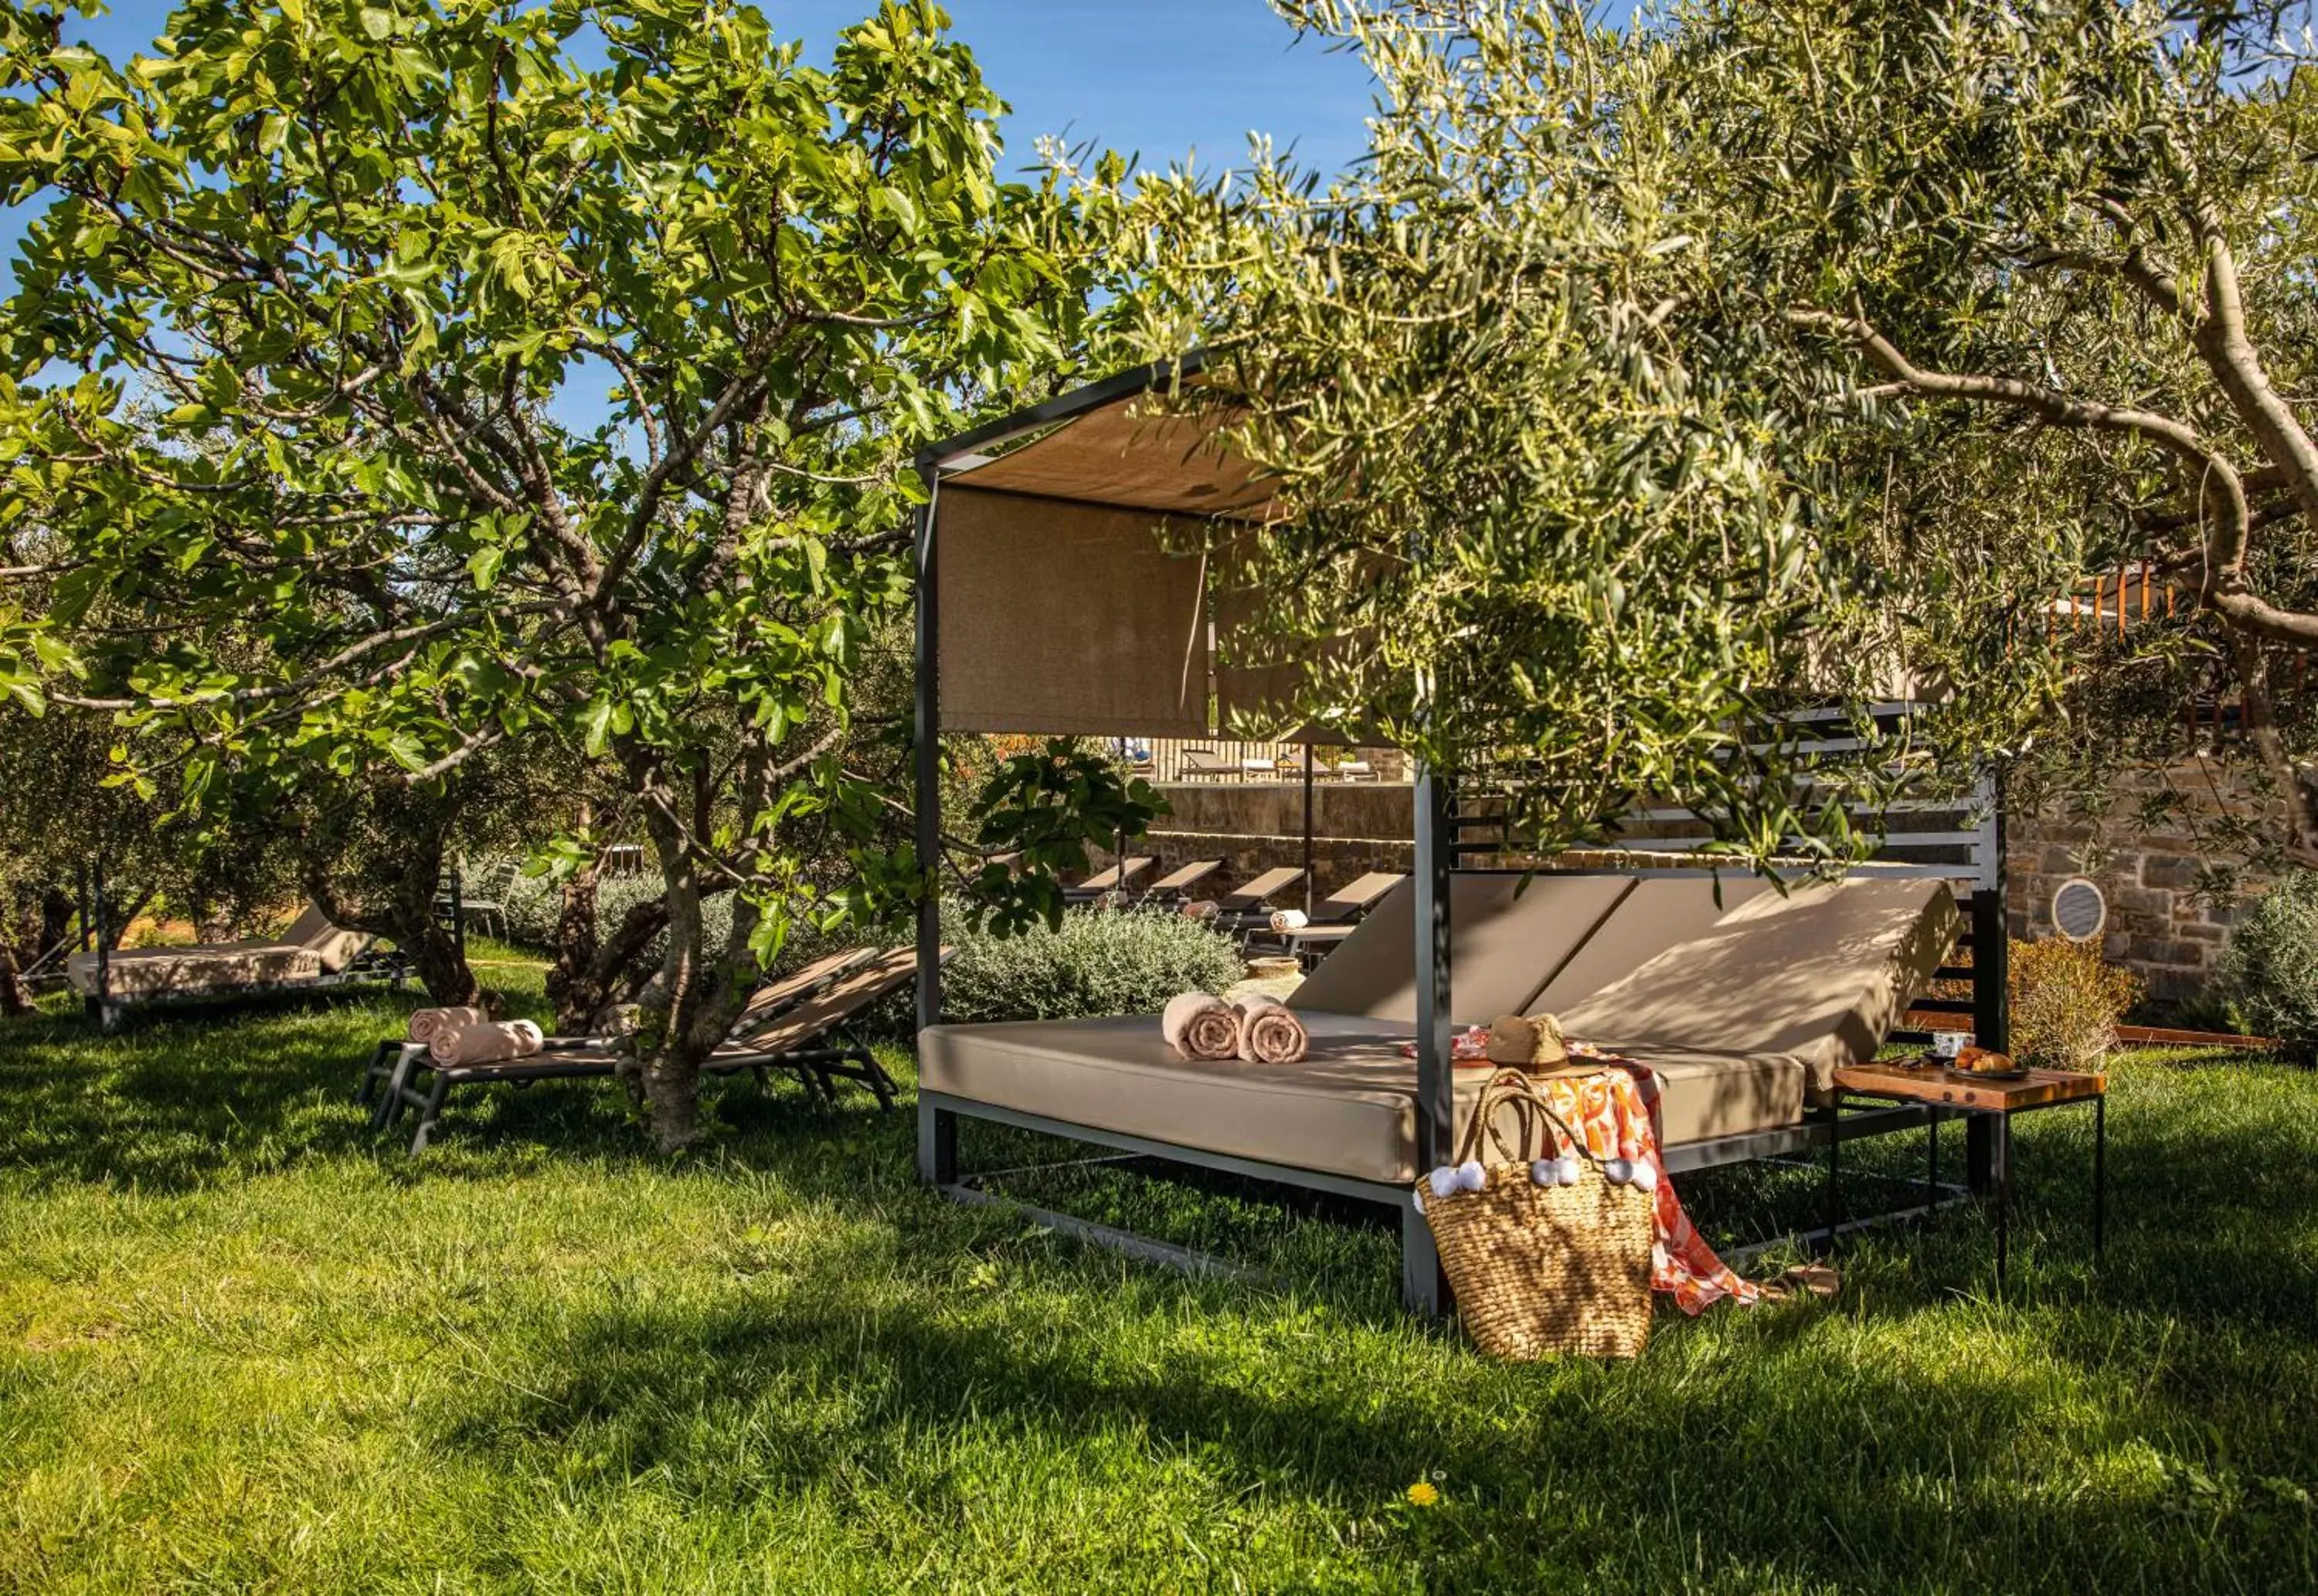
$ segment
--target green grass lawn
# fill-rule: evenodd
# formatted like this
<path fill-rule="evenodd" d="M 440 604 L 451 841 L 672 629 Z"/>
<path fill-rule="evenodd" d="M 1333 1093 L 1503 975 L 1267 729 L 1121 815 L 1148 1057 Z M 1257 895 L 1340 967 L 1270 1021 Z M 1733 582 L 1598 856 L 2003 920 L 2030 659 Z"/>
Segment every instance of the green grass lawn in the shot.
<path fill-rule="evenodd" d="M 717 1088 L 718 1145 L 677 1161 L 651 1156 L 602 1081 L 455 1098 L 436 1150 L 419 1161 L 368 1136 L 346 1096 L 362 1054 L 404 1010 L 386 1001 L 148 1023 L 104 1039 L 66 1015 L 0 1026 L 0 1585 L 11 1589 L 638 1590 L 1678 1591 L 2308 1591 L 2318 1573 L 2318 1076 L 2269 1062 L 2142 1055 L 2119 1060 L 2111 1111 L 2112 1235 L 2104 1268 L 2088 1259 L 2089 1116 L 2060 1111 L 2025 1124 L 2012 1287 L 1991 1296 L 1992 1236 L 1976 1211 L 1850 1247 L 1839 1300 L 1661 1320 L 1640 1364 L 1501 1367 L 1396 1310 L 1392 1236 L 1340 1217 L 1104 1170 L 1030 1182 L 1038 1200 L 1226 1251 L 1278 1284 L 1188 1280 L 926 1196 L 914 1184 L 909 1115 L 811 1107 L 794 1086 Z M 1731 1237 L 1766 1232 L 1817 1211 L 1807 1171 L 1743 1170 L 1685 1183 L 1701 1221 Z M 1045 1149 L 968 1130 L 969 1161 L 1013 1163 Z M 485 979 L 535 992 L 536 973 L 504 964 Z M 1918 1167 L 1912 1135 L 1882 1155 L 1892 1170 Z M 1438 1483 L 1440 1506 L 1405 1502 L 1417 1480 Z"/>

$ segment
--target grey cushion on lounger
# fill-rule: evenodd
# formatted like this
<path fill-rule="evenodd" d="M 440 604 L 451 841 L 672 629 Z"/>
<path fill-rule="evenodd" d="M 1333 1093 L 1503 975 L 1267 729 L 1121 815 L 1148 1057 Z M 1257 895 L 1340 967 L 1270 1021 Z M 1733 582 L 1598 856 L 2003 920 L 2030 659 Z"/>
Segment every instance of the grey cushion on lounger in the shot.
<path fill-rule="evenodd" d="M 111 955 L 106 983 L 109 995 L 118 1000 L 202 994 L 319 979 L 324 969 L 319 955 L 309 947 L 260 943 L 227 946 L 123 949 Z M 98 996 L 97 955 L 76 952 L 67 959 L 67 974 L 74 987 L 85 996 Z"/>
<path fill-rule="evenodd" d="M 1525 1012 L 1560 1012 L 1669 947 L 1710 930 L 1723 915 L 1770 889 L 1760 877 L 1725 875 L 1719 880 L 1711 876 L 1644 874 L 1632 880 L 1632 889 L 1585 942 L 1550 979 Z"/>
<path fill-rule="evenodd" d="M 1402 1182 L 1415 1179 L 1415 1064 L 1400 1051 L 1413 1033 L 1406 1024 L 1308 1010 L 1303 1015 L 1313 1045 L 1307 1062 L 1288 1067 L 1189 1060 L 1166 1045 L 1151 1017 L 929 1027 L 920 1034 L 921 1081 L 926 1089 L 988 1105 L 1204 1151 L 1374 1181 Z M 1695 1055 L 1667 1062 L 1663 1097 L 1669 1142 L 1740 1134 L 1792 1124 L 1800 1113 L 1803 1070 L 1794 1060 Z M 1458 1101 L 1469 1107 L 1491 1071 L 1461 1067 L 1454 1071 Z"/>
<path fill-rule="evenodd" d="M 1667 949 L 1559 1014 L 1565 1034 L 1609 1048 L 1791 1057 L 1805 1067 L 1814 1090 L 1827 1090 L 1836 1068 L 1869 1058 L 1943 962 L 1960 928 L 1955 903 L 1945 882 L 1855 874 L 1837 883 L 1799 886 L 1789 895 L 1763 894 L 1725 914 L 1707 933 Z"/>
<path fill-rule="evenodd" d="M 1458 1024 L 1485 1024 L 1505 1013 L 1527 1013 L 1539 990 L 1627 891 L 1631 883 L 1615 876 L 1538 875 L 1523 885 L 1519 874 L 1459 874 L 1451 877 L 1451 1015 Z M 1405 882 L 1379 904 L 1299 987 L 1289 1000 L 1298 1011 L 1323 1011 L 1413 1022 L 1415 1017 L 1414 885 Z"/>

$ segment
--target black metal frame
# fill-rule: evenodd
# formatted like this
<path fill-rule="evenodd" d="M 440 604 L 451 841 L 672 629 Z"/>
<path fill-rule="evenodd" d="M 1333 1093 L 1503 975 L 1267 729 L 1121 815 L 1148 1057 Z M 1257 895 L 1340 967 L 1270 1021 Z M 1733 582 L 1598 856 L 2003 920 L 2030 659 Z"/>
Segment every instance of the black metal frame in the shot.
<path fill-rule="evenodd" d="M 462 1086 L 510 1082 L 522 1089 L 542 1080 L 611 1078 L 619 1072 L 619 1060 L 605 1056 L 600 1041 L 550 1038 L 540 1055 L 473 1065 L 445 1067 L 434 1064 L 426 1045 L 389 1039 L 377 1044 L 354 1096 L 357 1105 L 372 1107 L 370 1125 L 374 1133 L 390 1129 L 408 1108 L 418 1114 L 409 1150 L 414 1156 L 426 1152 L 452 1090 Z M 701 1066 L 704 1074 L 729 1076 L 747 1071 L 763 1089 L 768 1069 L 792 1072 L 807 1092 L 832 1105 L 838 1101 L 836 1080 L 849 1079 L 869 1089 L 885 1112 L 894 1108 L 898 1089 L 867 1046 L 843 1031 L 836 1031 L 838 1045 L 710 1059 Z M 583 1051 L 591 1056 L 557 1060 L 556 1054 Z M 423 1089 L 412 1081 L 422 1071 L 429 1078 Z"/>
<path fill-rule="evenodd" d="M 2096 1259 L 2104 1253 L 2106 1222 L 2106 1090 L 2088 1096 L 2007 1107 L 1982 1107 L 1961 1103 L 1926 1104 L 1928 1143 L 1926 1204 L 1898 1217 L 1933 1211 L 1944 1188 L 1938 1178 L 1938 1125 L 1943 1119 L 1960 1118 L 1965 1122 L 1969 1149 L 1993 1148 L 1991 1199 L 1994 1206 L 1997 1245 L 1995 1279 L 1999 1293 L 2007 1283 L 2012 1185 L 2012 1121 L 2019 1116 L 2062 1108 L 2092 1107 L 2094 1118 L 2092 1244 Z M 1831 1152 L 1828 1165 L 1827 1245 L 1831 1251 L 1838 1233 L 1886 1217 L 1846 1224 L 1840 1219 L 1837 1163 Z M 1837 1113 L 1846 1101 L 1906 1102 L 1909 1100 L 1877 1091 L 1838 1088 L 1833 1097 Z M 1975 1180 L 1963 1189 L 1975 1195 L 1983 1189 Z"/>
<path fill-rule="evenodd" d="M 1197 351 L 1179 362 L 1161 362 L 1119 374 L 929 447 L 916 460 L 926 492 L 915 535 L 915 845 L 925 883 L 918 912 L 918 1028 L 940 1023 L 939 904 L 934 885 L 940 849 L 939 764 L 940 714 L 938 512 L 944 472 L 984 463 L 978 452 L 1170 384 L 1201 369 Z M 1448 1161 L 1454 1126 L 1451 1012 L 1451 875 L 1460 856 L 1491 852 L 1503 842 L 1466 841 L 1454 779 L 1420 767 L 1415 794 L 1417 1138 L 1420 1168 Z M 1968 866 L 1930 862 L 1900 866 L 1905 873 L 1973 881 L 1970 917 L 1971 966 L 1943 968 L 1943 977 L 1970 979 L 1974 995 L 1969 1006 L 1936 999 L 1917 1005 L 1930 1012 L 1969 1008 L 1981 1044 L 2000 1050 L 2008 1045 L 2000 791 L 1987 782 L 1973 801 L 1983 818 L 1975 830 L 1927 833 L 1901 847 L 1971 850 Z M 920 1089 L 918 1157 L 921 1179 L 954 1198 L 988 1200 L 959 1179 L 957 1128 L 964 1118 L 988 1120 L 1206 1169 L 1226 1170 L 1324 1192 L 1371 1185 L 1319 1172 L 1266 1164 L 1020 1113 Z M 1824 1143 L 1832 1151 L 1840 1142 L 1929 1123 L 1918 1109 L 1893 1109 L 1846 1116 L 1837 1111 L 1767 1132 L 1664 1151 L 1671 1172 L 1756 1159 Z M 1438 1313 L 1449 1303 L 1429 1232 L 1399 1187 L 1351 1192 L 1402 1209 L 1404 1296 L 1419 1312 Z M 1971 1154 L 1974 1189 L 1992 1188 L 2008 1177 L 2006 1145 L 1975 1124 Z M 1075 1222 L 1069 1228 L 1116 1245 L 1124 1234 Z M 1805 711 L 1790 722 L 1836 722 L 1846 711 Z M 1861 746 L 1838 735 L 1818 741 L 1827 753 Z M 1147 1254 L 1181 1251 L 1125 1237 Z M 1878 718 L 1909 713 L 1909 705 L 1877 705 Z M 1680 852 L 1680 844 L 1650 844 L 1651 853 Z"/>

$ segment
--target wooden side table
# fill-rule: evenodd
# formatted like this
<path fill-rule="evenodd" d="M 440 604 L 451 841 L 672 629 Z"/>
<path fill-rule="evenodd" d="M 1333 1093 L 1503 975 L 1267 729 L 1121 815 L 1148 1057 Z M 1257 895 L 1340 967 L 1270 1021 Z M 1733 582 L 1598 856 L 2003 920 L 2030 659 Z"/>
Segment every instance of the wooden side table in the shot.
<path fill-rule="evenodd" d="M 2007 1081 L 1979 1079 L 1934 1064 L 1909 1068 L 1884 1062 L 1839 1068 L 1835 1073 L 1836 1114 L 1847 1098 L 1925 1105 L 1934 1111 L 1927 1127 L 1930 1144 L 1930 1201 L 1937 1201 L 1937 1138 L 1941 1113 L 1988 1117 L 1996 1141 L 1997 1279 L 2000 1290 L 2005 1281 L 2008 1258 L 2008 1217 L 2011 1181 L 2010 1123 L 2016 1114 L 2089 1102 L 2096 1116 L 2093 1168 L 2093 1245 L 2097 1258 L 2105 1247 L 2106 1075 L 2099 1072 L 2034 1070 L 2024 1079 Z M 1830 1246 L 1836 1233 L 1837 1138 L 1830 1142 L 1829 1171 Z"/>

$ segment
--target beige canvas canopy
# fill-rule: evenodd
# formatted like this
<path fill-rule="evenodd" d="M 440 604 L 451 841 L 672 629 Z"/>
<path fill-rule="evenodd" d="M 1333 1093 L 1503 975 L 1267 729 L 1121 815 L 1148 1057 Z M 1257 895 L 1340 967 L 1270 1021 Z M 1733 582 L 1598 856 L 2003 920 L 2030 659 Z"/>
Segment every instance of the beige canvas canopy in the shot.
<path fill-rule="evenodd" d="M 1252 467 L 1218 441 L 1228 416 L 1169 413 L 1163 378 L 1082 390 L 1069 412 L 994 438 L 969 437 L 926 462 L 935 495 L 930 529 L 940 620 L 936 654 L 943 731 L 1197 737 L 1217 732 L 1235 710 L 1260 713 L 1293 687 L 1284 669 L 1237 670 L 1222 666 L 1232 623 L 1250 609 L 1247 595 L 1228 591 L 1203 552 L 1202 521 L 1262 522 L 1271 493 Z"/>

